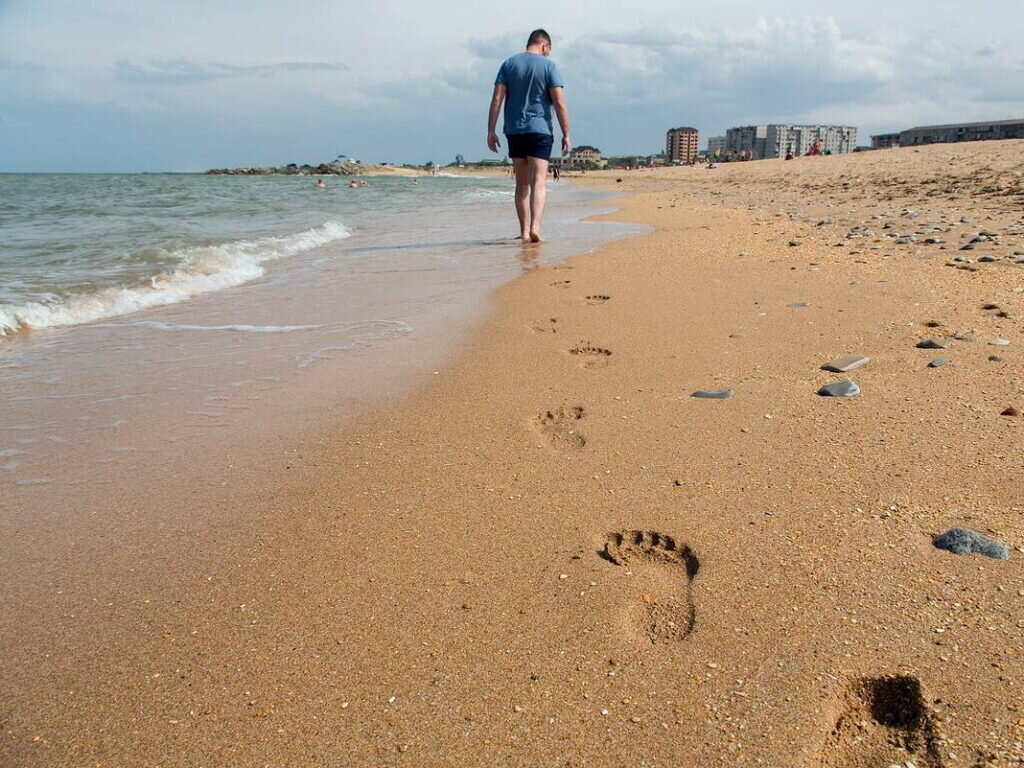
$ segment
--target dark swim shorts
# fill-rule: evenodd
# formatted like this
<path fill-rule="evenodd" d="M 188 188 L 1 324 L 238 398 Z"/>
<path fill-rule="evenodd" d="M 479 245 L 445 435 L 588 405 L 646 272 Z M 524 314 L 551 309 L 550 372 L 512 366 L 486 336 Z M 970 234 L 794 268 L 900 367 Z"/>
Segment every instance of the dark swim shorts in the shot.
<path fill-rule="evenodd" d="M 532 157 L 545 160 L 549 160 L 552 152 L 553 136 L 549 134 L 537 133 L 523 133 L 519 134 L 506 134 L 508 146 L 508 156 L 512 158 L 521 158 Z"/>

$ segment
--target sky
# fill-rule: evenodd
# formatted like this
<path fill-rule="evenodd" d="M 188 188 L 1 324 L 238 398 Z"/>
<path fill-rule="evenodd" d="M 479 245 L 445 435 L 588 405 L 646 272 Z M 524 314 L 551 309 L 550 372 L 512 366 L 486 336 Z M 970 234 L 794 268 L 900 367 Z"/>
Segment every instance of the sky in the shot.
<path fill-rule="evenodd" d="M 780 122 L 857 125 L 860 144 L 869 144 L 871 135 L 926 124 L 1024 117 L 1023 3 L 1018 0 L 860 0 L 847 4 L 791 0 L 757 3 L 734 0 L 520 0 L 450 0 L 436 4 L 413 0 L 162 0 L 0 0 L 0 172 L 83 172 L 198 171 L 213 167 L 325 162 L 342 153 L 367 162 L 448 163 L 459 153 L 471 161 L 486 157 L 486 113 L 495 73 L 504 58 L 523 49 L 530 29 L 543 26 L 553 36 L 553 54 L 566 82 L 574 143 L 596 145 L 606 156 L 660 152 L 667 128 L 690 124 L 701 131 L 701 145 L 730 126 Z"/>

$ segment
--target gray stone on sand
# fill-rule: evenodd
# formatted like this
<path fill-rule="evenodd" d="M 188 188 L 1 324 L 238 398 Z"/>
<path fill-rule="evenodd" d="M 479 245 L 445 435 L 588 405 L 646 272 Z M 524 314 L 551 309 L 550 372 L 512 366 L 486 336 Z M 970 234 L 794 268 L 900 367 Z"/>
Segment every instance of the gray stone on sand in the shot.
<path fill-rule="evenodd" d="M 789 242 L 789 246 L 792 247 L 797 247 L 803 244 L 802 243 L 802 242 L 798 240 L 792 240 L 790 241 Z"/>
<path fill-rule="evenodd" d="M 999 542 L 969 529 L 959 528 L 952 528 L 934 539 L 933 543 L 935 547 L 959 555 L 979 554 L 996 559 L 1009 560 L 1009 553 L 1006 547 Z"/>
<path fill-rule="evenodd" d="M 977 261 L 981 263 L 992 263 L 998 261 L 998 257 L 990 255 L 983 255 L 978 257 Z"/>
<path fill-rule="evenodd" d="M 839 373 L 844 373 L 856 369 L 870 361 L 870 357 L 855 355 L 847 355 L 828 362 L 822 366 L 823 370 Z"/>
<path fill-rule="evenodd" d="M 703 389 L 693 392 L 691 396 L 695 398 L 706 399 L 725 399 L 733 397 L 733 391 L 729 389 Z"/>
<path fill-rule="evenodd" d="M 1002 338 L 997 338 L 988 342 L 989 345 L 996 346 L 1010 346 L 1010 341 L 1006 339 Z"/>
<path fill-rule="evenodd" d="M 918 342 L 915 347 L 922 349 L 946 349 L 952 344 L 953 340 L 949 338 L 943 338 L 939 339 L 929 338 Z"/>
<path fill-rule="evenodd" d="M 860 394 L 860 388 L 856 383 L 849 379 L 844 379 L 829 384 L 822 387 L 818 390 L 818 394 L 825 397 L 852 397 Z"/>
<path fill-rule="evenodd" d="M 950 359 L 943 357 L 938 357 L 931 360 L 928 364 L 928 368 L 937 368 L 942 366 L 948 363 Z"/>
<path fill-rule="evenodd" d="M 797 301 L 799 302 L 794 302 L 787 304 L 787 307 L 796 308 L 802 308 L 810 306 L 810 302 L 804 301 Z"/>

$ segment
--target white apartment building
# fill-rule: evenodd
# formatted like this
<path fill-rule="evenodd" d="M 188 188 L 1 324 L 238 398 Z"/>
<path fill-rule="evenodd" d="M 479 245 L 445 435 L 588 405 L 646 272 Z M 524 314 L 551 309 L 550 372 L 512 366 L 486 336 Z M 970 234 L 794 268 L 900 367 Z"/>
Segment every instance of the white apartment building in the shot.
<path fill-rule="evenodd" d="M 851 126 L 822 125 L 768 124 L 764 125 L 732 128 L 727 130 L 725 151 L 739 153 L 744 150 L 750 150 L 755 159 L 785 157 L 789 151 L 798 156 L 806 154 L 816 139 L 822 142 L 822 151 L 838 154 L 853 152 L 856 147 L 857 129 Z"/>
<path fill-rule="evenodd" d="M 713 156 L 717 150 L 718 152 L 725 153 L 726 149 L 726 136 L 715 136 L 713 137 L 709 137 L 707 141 L 707 150 L 708 154 Z"/>
<path fill-rule="evenodd" d="M 790 151 L 797 156 L 805 155 L 815 140 L 821 140 L 821 150 L 834 154 L 852 153 L 857 145 L 857 128 L 850 126 L 828 125 L 768 125 L 766 133 L 764 157 L 783 157 Z"/>

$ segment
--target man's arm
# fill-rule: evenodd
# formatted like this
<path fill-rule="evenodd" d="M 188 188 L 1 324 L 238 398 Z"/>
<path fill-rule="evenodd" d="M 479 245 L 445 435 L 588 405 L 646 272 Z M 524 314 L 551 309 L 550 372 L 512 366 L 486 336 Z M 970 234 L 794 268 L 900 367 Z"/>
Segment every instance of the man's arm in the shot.
<path fill-rule="evenodd" d="M 564 95 L 564 88 L 560 86 L 549 88 L 549 95 L 553 106 L 563 135 L 562 142 L 562 152 L 563 156 L 568 155 L 572 148 L 570 133 L 570 122 L 567 104 Z"/>
<path fill-rule="evenodd" d="M 496 131 L 497 123 L 506 94 L 506 86 L 501 83 L 495 84 L 489 110 L 487 136 L 487 146 L 492 152 L 497 153 L 500 146 L 500 142 Z"/>

